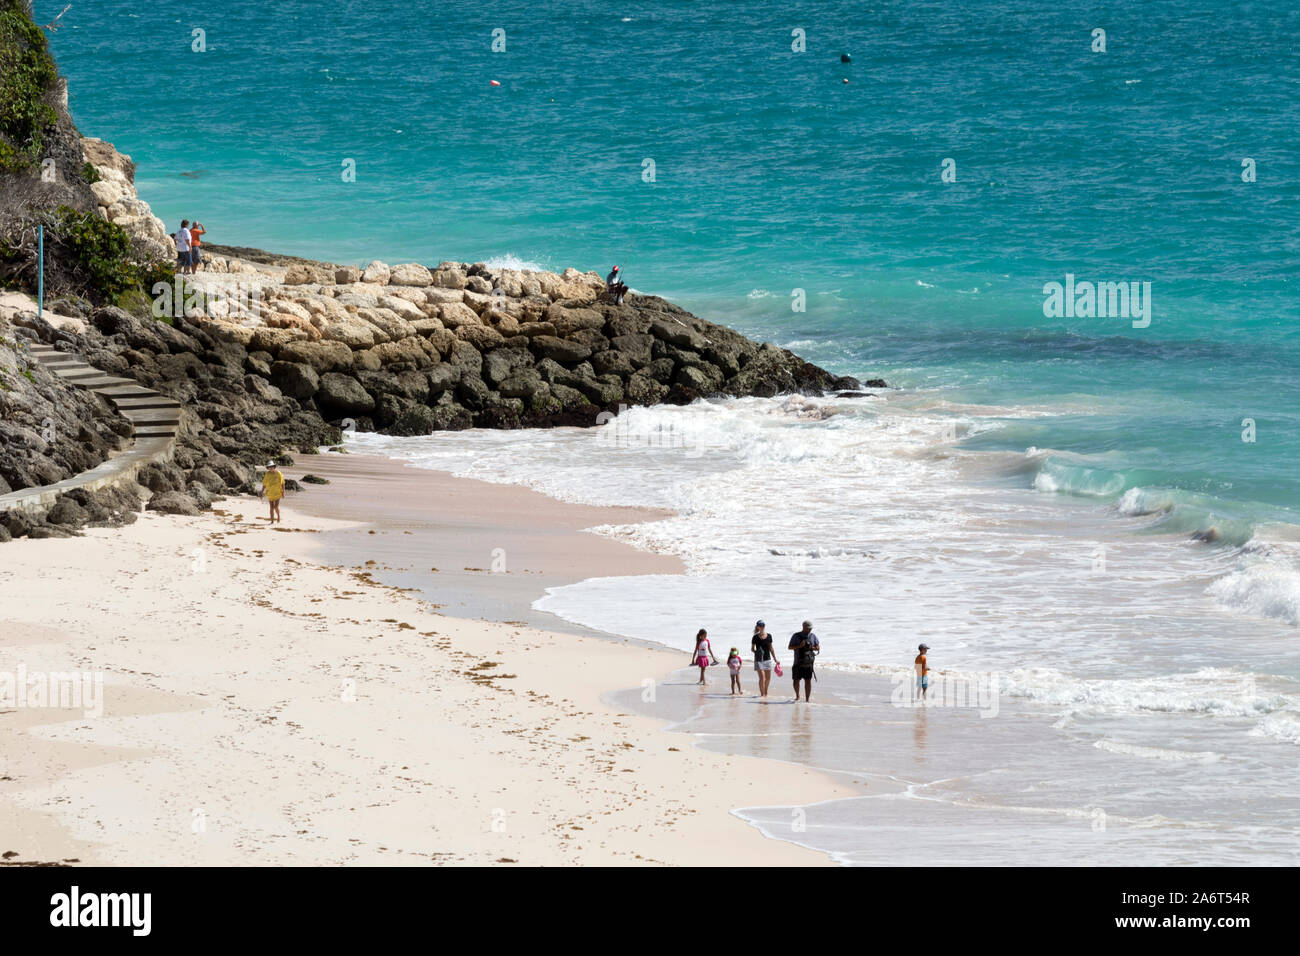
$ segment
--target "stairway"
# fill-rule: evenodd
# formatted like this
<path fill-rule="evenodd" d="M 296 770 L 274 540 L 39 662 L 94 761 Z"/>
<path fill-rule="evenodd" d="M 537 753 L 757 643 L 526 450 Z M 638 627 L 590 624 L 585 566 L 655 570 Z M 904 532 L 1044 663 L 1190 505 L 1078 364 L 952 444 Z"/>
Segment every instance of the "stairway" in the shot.
<path fill-rule="evenodd" d="M 180 421 L 181 405 L 176 401 L 140 385 L 131 379 L 104 372 L 90 365 L 77 355 L 58 351 L 51 346 L 32 342 L 25 351 L 32 359 L 64 381 L 90 390 L 108 399 L 133 426 L 133 440 L 130 446 L 94 468 L 54 484 L 23 489 L 0 496 L 0 511 L 12 509 L 36 511 L 48 508 L 63 493 L 80 488 L 93 491 L 104 487 L 132 482 L 139 470 L 149 464 L 170 459 L 175 447 Z"/>

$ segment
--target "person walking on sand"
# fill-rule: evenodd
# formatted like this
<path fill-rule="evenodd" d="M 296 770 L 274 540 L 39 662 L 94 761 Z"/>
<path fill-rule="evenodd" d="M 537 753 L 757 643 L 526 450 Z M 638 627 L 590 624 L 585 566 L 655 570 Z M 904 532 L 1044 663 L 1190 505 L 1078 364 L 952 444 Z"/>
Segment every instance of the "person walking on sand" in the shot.
<path fill-rule="evenodd" d="M 927 644 L 923 643 L 918 646 L 918 653 L 914 660 L 914 667 L 916 674 L 916 689 L 914 693 L 914 699 L 919 695 L 923 703 L 926 699 L 929 683 L 929 670 L 926 652 L 930 649 Z"/>
<path fill-rule="evenodd" d="M 190 220 L 182 220 L 180 228 L 173 236 L 177 250 L 177 272 L 183 275 L 189 267 L 191 262 L 190 254 L 192 238 L 189 227 Z"/>
<path fill-rule="evenodd" d="M 190 228 L 190 274 L 194 274 L 202 264 L 201 251 L 201 241 L 199 237 L 207 232 L 196 220 Z"/>
<path fill-rule="evenodd" d="M 730 674 L 731 686 L 731 694 L 743 694 L 743 690 L 740 683 L 740 675 L 743 662 L 737 648 L 733 647 L 730 652 L 727 663 Z"/>
<path fill-rule="evenodd" d="M 775 661 L 773 650 L 773 637 L 767 633 L 765 623 L 762 619 L 756 622 L 751 642 L 751 649 L 759 686 L 759 697 L 767 697 Z"/>
<path fill-rule="evenodd" d="M 819 640 L 812 630 L 812 622 L 805 620 L 802 625 L 802 630 L 794 633 L 789 641 L 788 648 L 795 652 L 792 670 L 795 698 L 799 700 L 799 681 L 804 680 L 804 701 L 810 702 L 812 681 L 814 676 L 814 666 L 815 658 L 820 649 Z"/>
<path fill-rule="evenodd" d="M 280 503 L 283 496 L 285 485 L 284 475 L 279 471 L 274 461 L 269 461 L 267 467 L 267 471 L 262 480 L 262 488 L 259 492 L 259 497 L 265 496 L 269 503 L 270 512 L 269 519 L 271 523 L 281 522 Z"/>
<path fill-rule="evenodd" d="M 707 683 L 705 673 L 711 658 L 714 665 L 719 663 L 713 653 L 705 629 L 700 629 L 697 634 L 694 651 L 692 657 L 694 664 L 700 668 L 700 678 L 698 683 L 702 685 Z"/>

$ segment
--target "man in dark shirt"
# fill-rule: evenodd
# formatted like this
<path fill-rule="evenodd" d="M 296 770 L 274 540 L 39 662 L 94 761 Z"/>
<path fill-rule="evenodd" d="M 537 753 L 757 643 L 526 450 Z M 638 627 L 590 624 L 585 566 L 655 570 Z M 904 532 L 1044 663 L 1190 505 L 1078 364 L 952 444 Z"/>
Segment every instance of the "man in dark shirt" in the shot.
<path fill-rule="evenodd" d="M 819 640 L 812 630 L 812 621 L 803 621 L 802 630 L 792 635 L 788 647 L 794 654 L 792 673 L 796 700 L 800 700 L 799 683 L 802 678 L 804 682 L 804 701 L 810 702 L 815 657 L 819 650 Z"/>

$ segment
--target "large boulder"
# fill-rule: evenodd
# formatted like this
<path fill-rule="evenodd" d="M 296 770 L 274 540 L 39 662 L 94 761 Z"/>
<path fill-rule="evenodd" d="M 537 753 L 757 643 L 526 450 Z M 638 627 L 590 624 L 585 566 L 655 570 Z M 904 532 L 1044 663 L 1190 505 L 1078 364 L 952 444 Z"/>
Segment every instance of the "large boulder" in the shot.
<path fill-rule="evenodd" d="M 481 352 L 485 352 L 498 347 L 504 344 L 504 338 L 500 333 L 488 326 L 480 325 L 463 325 L 456 329 L 456 336 L 462 340 L 468 342 Z"/>
<path fill-rule="evenodd" d="M 442 303 L 439 307 L 439 317 L 445 328 L 455 330 L 464 325 L 476 325 L 481 324 L 478 314 L 463 302 Z"/>
<path fill-rule="evenodd" d="M 375 400 L 361 385 L 356 379 L 351 376 L 339 373 L 327 373 L 321 377 L 319 389 L 316 396 L 317 404 L 330 411 L 346 415 L 368 413 L 375 408 Z"/>
<path fill-rule="evenodd" d="M 569 364 L 579 362 L 587 358 L 592 354 L 591 349 L 580 344 L 567 341 L 554 336 L 547 336 L 543 335 L 530 338 L 530 345 L 534 353 L 543 358 L 549 358 L 562 364 Z"/>
<path fill-rule="evenodd" d="M 192 516 L 200 514 L 201 509 L 194 499 L 182 491 L 165 491 L 153 494 L 146 506 L 146 510 L 168 514 Z"/>
<path fill-rule="evenodd" d="M 369 263 L 362 272 L 362 281 L 369 283 L 374 283 L 380 285 L 388 285 L 391 277 L 391 270 L 388 265 L 378 260 L 374 260 Z"/>
<path fill-rule="evenodd" d="M 540 392 L 549 391 L 548 387 L 535 368 L 523 368 L 516 371 L 508 378 L 499 384 L 498 391 L 502 396 L 519 398 L 531 401 Z"/>
<path fill-rule="evenodd" d="M 311 398 L 319 388 L 320 378 L 312 366 L 303 363 L 287 362 L 282 360 L 274 363 L 271 367 L 271 380 L 283 393 L 296 399 L 303 400 Z"/>
<path fill-rule="evenodd" d="M 404 286 L 427 287 L 433 283 L 433 275 L 425 266 L 415 263 L 393 265 L 391 269 L 388 284 L 396 286 Z"/>
<path fill-rule="evenodd" d="M 525 350 L 501 348 L 492 351 L 483 357 L 482 374 L 484 380 L 494 387 L 509 377 L 517 369 L 531 365 L 533 361 L 531 355 Z"/>
<path fill-rule="evenodd" d="M 327 340 L 316 342 L 291 342 L 281 348 L 279 355 L 280 361 L 305 364 L 319 373 L 350 368 L 352 364 L 352 350 L 344 342 Z"/>
<path fill-rule="evenodd" d="M 376 341 L 376 328 L 355 315 L 350 315 L 345 319 L 333 320 L 322 332 L 323 340 L 340 342 L 351 349 L 360 349 L 372 347 Z"/>
<path fill-rule="evenodd" d="M 565 337 L 583 329 L 600 330 L 605 324 L 605 317 L 595 310 L 583 308 L 566 308 L 560 305 L 551 305 L 546 312 L 546 320 L 552 323 L 556 329 L 556 334 Z"/>

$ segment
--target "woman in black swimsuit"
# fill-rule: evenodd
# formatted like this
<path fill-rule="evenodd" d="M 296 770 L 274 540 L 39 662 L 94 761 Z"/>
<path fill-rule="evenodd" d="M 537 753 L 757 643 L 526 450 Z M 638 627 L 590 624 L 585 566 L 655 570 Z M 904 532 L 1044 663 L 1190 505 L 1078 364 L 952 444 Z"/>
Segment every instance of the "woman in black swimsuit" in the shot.
<path fill-rule="evenodd" d="M 754 667 L 757 674 L 759 685 L 759 696 L 765 698 L 768 694 L 768 689 L 772 675 L 772 670 L 775 664 L 772 636 L 766 632 L 765 622 L 760 620 L 756 623 L 751 643 L 751 649 L 753 653 Z"/>

